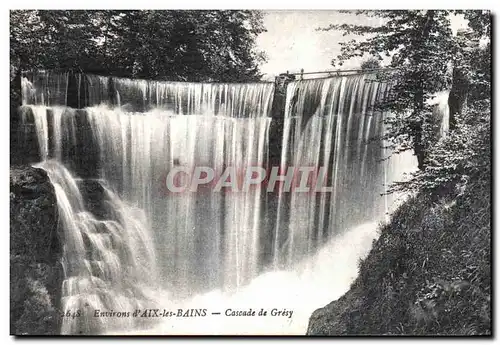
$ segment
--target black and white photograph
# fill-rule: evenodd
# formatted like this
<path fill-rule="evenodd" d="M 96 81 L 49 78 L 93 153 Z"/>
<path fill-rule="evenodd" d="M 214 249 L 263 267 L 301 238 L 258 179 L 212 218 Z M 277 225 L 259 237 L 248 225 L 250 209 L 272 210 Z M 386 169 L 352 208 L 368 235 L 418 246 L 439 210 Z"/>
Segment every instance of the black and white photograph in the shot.
<path fill-rule="evenodd" d="M 10 115 L 9 119 L 10 167 L 9 269 L 10 335 L 16 338 L 27 336 L 288 336 L 326 337 L 369 336 L 492 336 L 492 63 L 492 11 L 485 9 L 331 10 L 251 9 L 9 9 Z"/>

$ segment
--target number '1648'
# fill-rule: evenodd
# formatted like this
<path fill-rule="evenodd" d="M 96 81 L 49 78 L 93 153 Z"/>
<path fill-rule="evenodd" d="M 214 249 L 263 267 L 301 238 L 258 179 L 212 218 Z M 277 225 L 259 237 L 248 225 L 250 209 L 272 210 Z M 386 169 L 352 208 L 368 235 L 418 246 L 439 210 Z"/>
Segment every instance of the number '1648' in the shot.
<path fill-rule="evenodd" d="M 81 310 L 72 311 L 69 310 L 61 312 L 61 317 L 73 318 L 80 317 L 82 315 Z"/>

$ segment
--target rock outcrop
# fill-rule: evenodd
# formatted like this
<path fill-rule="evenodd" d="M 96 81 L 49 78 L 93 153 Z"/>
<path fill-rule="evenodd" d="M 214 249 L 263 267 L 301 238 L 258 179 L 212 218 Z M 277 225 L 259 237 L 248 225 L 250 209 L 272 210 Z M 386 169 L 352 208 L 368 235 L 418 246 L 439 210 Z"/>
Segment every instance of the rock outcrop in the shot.
<path fill-rule="evenodd" d="M 58 307 L 60 297 L 63 274 L 60 260 L 62 253 L 62 247 L 58 232 L 58 214 L 56 197 L 54 189 L 45 171 L 28 166 L 10 168 L 10 333 L 16 335 L 42 335 L 59 334 L 60 322 Z"/>

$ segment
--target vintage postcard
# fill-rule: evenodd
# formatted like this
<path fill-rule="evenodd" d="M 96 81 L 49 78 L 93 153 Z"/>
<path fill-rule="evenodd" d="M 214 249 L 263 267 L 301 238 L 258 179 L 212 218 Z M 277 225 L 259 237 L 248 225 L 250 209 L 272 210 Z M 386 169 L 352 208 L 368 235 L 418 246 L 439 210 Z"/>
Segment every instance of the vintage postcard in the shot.
<path fill-rule="evenodd" d="M 491 335 L 491 11 L 480 10 L 10 10 L 10 335 L 215 335 L 336 336 L 359 335 Z"/>

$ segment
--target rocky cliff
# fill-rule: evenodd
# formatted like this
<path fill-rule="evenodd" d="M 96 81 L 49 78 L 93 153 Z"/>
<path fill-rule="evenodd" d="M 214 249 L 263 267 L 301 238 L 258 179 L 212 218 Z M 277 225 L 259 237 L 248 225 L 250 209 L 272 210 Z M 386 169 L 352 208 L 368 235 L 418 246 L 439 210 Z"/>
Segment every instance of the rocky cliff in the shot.
<path fill-rule="evenodd" d="M 62 270 L 60 262 L 62 246 L 58 236 L 58 215 L 55 191 L 45 171 L 28 166 L 21 167 L 12 167 L 10 171 L 10 333 L 17 335 L 37 335 L 58 334 L 60 326 L 58 307 L 62 282 Z"/>

